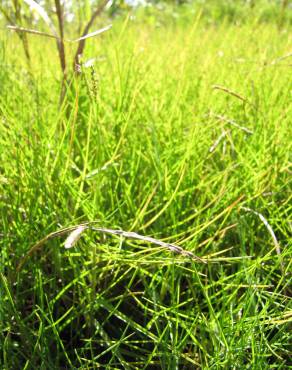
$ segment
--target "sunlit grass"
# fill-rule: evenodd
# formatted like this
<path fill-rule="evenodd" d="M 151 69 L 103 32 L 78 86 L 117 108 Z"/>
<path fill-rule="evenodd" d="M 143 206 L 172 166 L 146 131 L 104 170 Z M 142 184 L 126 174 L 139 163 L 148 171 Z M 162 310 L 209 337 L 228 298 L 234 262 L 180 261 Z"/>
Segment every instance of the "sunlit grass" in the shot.
<path fill-rule="evenodd" d="M 206 25 L 196 14 L 192 22 L 164 24 L 135 19 L 117 20 L 112 29 L 100 39 L 88 40 L 85 59 L 97 58 L 93 68 L 84 69 L 80 78 L 72 81 L 63 105 L 59 106 L 60 79 L 58 60 L 53 42 L 30 36 L 33 57 L 32 70 L 27 72 L 20 45 L 14 35 L 2 36 L 2 53 L 0 109 L 0 134 L 1 296 L 1 362 L 4 369 L 40 368 L 125 369 L 147 368 L 178 369 L 207 368 L 242 369 L 287 368 L 289 359 L 289 323 L 291 319 L 290 284 L 291 256 L 289 215 L 291 211 L 289 152 L 291 148 L 291 58 L 280 59 L 290 53 L 291 38 L 288 31 L 273 24 L 258 24 L 256 20 L 236 26 L 227 22 Z M 87 231 L 72 249 L 64 249 L 65 235 L 50 239 L 31 255 L 18 274 L 15 267 L 33 245 L 50 233 L 86 221 L 98 221 L 97 226 L 135 232 L 177 245 L 210 262 L 203 264 L 149 243 Z M 259 214 L 267 220 L 277 239 L 277 245 Z"/>

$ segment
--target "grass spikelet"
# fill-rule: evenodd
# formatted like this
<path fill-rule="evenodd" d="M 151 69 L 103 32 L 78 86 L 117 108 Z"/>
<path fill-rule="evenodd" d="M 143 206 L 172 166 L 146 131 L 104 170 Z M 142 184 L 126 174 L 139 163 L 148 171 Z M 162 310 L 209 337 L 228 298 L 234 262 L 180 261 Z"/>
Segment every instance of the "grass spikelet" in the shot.
<path fill-rule="evenodd" d="M 245 103 L 248 103 L 248 100 L 244 97 L 236 92 L 233 91 L 226 87 L 218 85 L 214 85 L 211 87 L 215 90 L 219 90 L 224 92 L 230 95 L 235 97 Z"/>
<path fill-rule="evenodd" d="M 72 248 L 77 242 L 80 238 L 82 234 L 87 228 L 87 226 L 83 225 L 81 225 L 71 232 L 67 238 L 64 245 L 65 248 L 68 249 Z"/>

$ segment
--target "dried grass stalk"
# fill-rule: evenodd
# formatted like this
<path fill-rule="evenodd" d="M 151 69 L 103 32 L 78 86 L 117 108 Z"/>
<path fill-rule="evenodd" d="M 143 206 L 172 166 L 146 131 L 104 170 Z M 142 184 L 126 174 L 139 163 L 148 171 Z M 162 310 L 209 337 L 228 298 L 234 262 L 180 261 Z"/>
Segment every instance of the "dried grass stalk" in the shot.
<path fill-rule="evenodd" d="M 253 131 L 249 129 L 244 126 L 242 126 L 237 123 L 233 120 L 229 118 L 222 115 L 211 113 L 210 114 L 210 115 L 216 118 L 233 126 L 249 134 L 253 134 Z"/>
<path fill-rule="evenodd" d="M 14 17 L 12 18 L 9 13 L 4 6 L 0 5 L 0 14 L 1 12 L 9 23 L 14 24 L 15 22 L 20 23 L 22 22 L 22 14 L 20 11 L 20 4 L 15 2 Z M 22 42 L 24 51 L 28 65 L 29 69 L 30 69 L 31 63 L 31 57 L 30 55 L 29 46 L 26 34 L 21 32 L 17 32 L 17 34 L 21 41 Z"/>
<path fill-rule="evenodd" d="M 242 209 L 246 211 L 254 214 L 258 216 L 260 220 L 261 220 L 268 231 L 272 237 L 276 252 L 280 259 L 280 262 L 282 273 L 284 268 L 282 258 L 280 246 L 275 234 L 272 228 L 265 217 L 262 214 L 247 207 L 241 207 Z"/>
<path fill-rule="evenodd" d="M 111 23 L 110 25 L 106 26 L 91 33 L 86 34 L 79 38 L 74 40 L 69 40 L 67 41 L 73 42 L 77 42 L 88 39 L 89 38 L 96 36 L 108 30 L 112 27 Z"/>
<path fill-rule="evenodd" d="M 63 8 L 61 4 L 60 0 L 55 0 L 56 13 L 57 15 L 58 20 L 59 32 L 60 36 L 57 43 L 59 54 L 60 62 L 62 71 L 64 76 L 64 81 L 66 78 L 66 58 L 65 54 L 64 35 L 64 23 Z"/>
<path fill-rule="evenodd" d="M 48 33 L 40 31 L 34 29 L 30 29 L 22 27 L 15 25 L 7 25 L 7 28 L 14 31 L 19 32 L 33 34 L 38 36 L 42 36 L 55 39 L 58 40 L 62 40 L 58 36 Z M 63 39 L 64 42 L 75 43 L 81 41 L 79 40 L 84 40 L 98 35 L 108 30 L 113 26 L 109 25 L 105 27 L 95 31 L 85 36 L 74 40 L 68 39 Z"/>
<path fill-rule="evenodd" d="M 217 85 L 213 85 L 212 88 L 218 90 L 220 90 L 224 92 L 237 98 L 245 103 L 248 103 L 248 100 L 244 97 L 237 93 L 223 86 Z"/>
<path fill-rule="evenodd" d="M 218 145 L 219 145 L 223 138 L 225 138 L 228 133 L 227 131 L 222 130 L 222 133 L 220 135 L 215 141 L 209 149 L 210 154 L 211 153 L 214 152 Z"/>
<path fill-rule="evenodd" d="M 36 11 L 41 17 L 49 27 L 54 35 L 57 36 L 57 34 L 56 30 L 52 21 L 48 15 L 45 9 L 35 1 L 33 0 L 25 0 L 23 1 L 31 7 L 31 9 L 32 9 Z"/>
<path fill-rule="evenodd" d="M 80 55 L 81 56 L 82 56 L 85 45 L 86 38 L 84 39 L 85 36 L 89 34 L 89 31 L 97 17 L 100 15 L 110 0 L 103 0 L 92 15 L 89 21 L 85 27 L 78 45 L 77 50 L 75 54 L 74 61 L 73 69 L 78 73 L 79 72 L 78 68 L 76 68 L 79 64 Z"/>
<path fill-rule="evenodd" d="M 59 31 L 60 38 L 57 41 L 57 48 L 58 48 L 60 64 L 63 75 L 62 83 L 61 84 L 60 104 L 60 106 L 63 101 L 65 95 L 66 89 L 67 74 L 66 71 L 66 57 L 64 39 L 64 21 L 63 8 L 61 4 L 60 0 L 55 0 L 55 4 L 57 17 L 58 21 Z"/>
<path fill-rule="evenodd" d="M 14 31 L 26 33 L 42 36 L 57 39 L 59 39 L 59 37 L 52 34 L 47 33 L 32 29 L 29 29 L 15 25 L 7 25 L 7 28 Z"/>
<path fill-rule="evenodd" d="M 98 231 L 104 233 L 115 235 L 118 235 L 127 238 L 135 239 L 147 242 L 164 247 L 165 248 L 182 255 L 186 256 L 203 263 L 207 262 L 203 259 L 193 254 L 192 252 L 184 250 L 183 248 L 174 244 L 168 243 L 162 241 L 151 237 L 145 236 L 138 234 L 135 232 L 128 232 L 121 230 L 115 230 L 111 229 L 103 228 L 90 227 L 91 230 Z"/>
<path fill-rule="evenodd" d="M 184 250 L 183 248 L 174 244 L 164 242 L 160 240 L 150 237 L 141 235 L 134 232 L 128 232 L 121 230 L 117 230 L 97 227 L 91 226 L 97 222 L 93 221 L 62 229 L 58 231 L 51 233 L 32 246 L 25 256 L 22 257 L 17 267 L 16 271 L 19 272 L 22 268 L 27 260 L 31 255 L 42 247 L 47 241 L 63 235 L 69 234 L 65 242 L 65 248 L 68 249 L 73 247 L 80 238 L 83 232 L 88 229 L 99 232 L 107 234 L 116 235 L 127 238 L 135 239 L 161 246 L 171 251 L 190 258 L 198 262 L 203 263 L 207 263 L 207 260 L 199 257 L 193 254 L 192 252 Z"/>
<path fill-rule="evenodd" d="M 290 53 L 289 53 L 285 55 L 278 58 L 277 58 L 271 62 L 272 65 L 276 64 L 282 61 L 283 60 L 287 59 L 292 57 L 292 52 Z"/>

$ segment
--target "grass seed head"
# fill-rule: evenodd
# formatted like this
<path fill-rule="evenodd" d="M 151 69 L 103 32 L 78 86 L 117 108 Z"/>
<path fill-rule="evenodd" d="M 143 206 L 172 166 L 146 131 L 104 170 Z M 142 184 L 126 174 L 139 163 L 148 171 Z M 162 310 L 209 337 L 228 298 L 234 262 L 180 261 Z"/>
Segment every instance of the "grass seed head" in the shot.
<path fill-rule="evenodd" d="M 83 225 L 78 227 L 75 230 L 70 233 L 65 242 L 64 247 L 67 249 L 69 249 L 73 247 L 80 238 L 82 234 L 87 228 L 87 227 Z"/>

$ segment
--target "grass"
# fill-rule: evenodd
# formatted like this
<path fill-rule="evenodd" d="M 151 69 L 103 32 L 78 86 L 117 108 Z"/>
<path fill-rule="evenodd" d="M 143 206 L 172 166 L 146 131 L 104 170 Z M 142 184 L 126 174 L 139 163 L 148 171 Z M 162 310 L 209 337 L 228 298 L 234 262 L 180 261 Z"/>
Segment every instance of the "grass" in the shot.
<path fill-rule="evenodd" d="M 1 368 L 6 369 L 93 369 L 99 367 L 109 369 L 288 369 L 290 356 L 291 296 L 291 169 L 289 159 L 291 132 L 291 58 L 281 58 L 291 53 L 291 36 L 288 25 L 279 29 L 275 19 L 263 24 L 256 17 L 237 25 L 230 21 L 208 22 L 198 17 L 162 23 L 140 15 L 133 19 L 116 18 L 111 29 L 99 39 L 88 40 L 85 59 L 98 58 L 93 68 L 84 68 L 80 77 L 72 81 L 63 104 L 59 107 L 60 79 L 58 60 L 54 44 L 35 36 L 28 36 L 32 58 L 31 72 L 27 71 L 20 44 L 15 34 L 1 32 L 0 107 L 0 214 L 1 218 L 0 323 Z M 208 261 L 205 265 L 182 254 L 175 254 L 162 246 L 117 235 L 100 234 L 100 227 L 134 232 L 176 245 Z M 97 230 L 86 230 L 72 248 L 64 249 L 65 235 L 59 235 L 58 230 L 95 220 Z M 20 270 L 16 270 L 21 260 L 37 242 L 53 232 L 58 234 L 46 239 L 27 259 Z"/>

